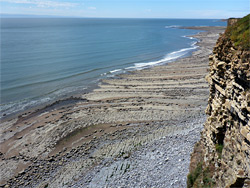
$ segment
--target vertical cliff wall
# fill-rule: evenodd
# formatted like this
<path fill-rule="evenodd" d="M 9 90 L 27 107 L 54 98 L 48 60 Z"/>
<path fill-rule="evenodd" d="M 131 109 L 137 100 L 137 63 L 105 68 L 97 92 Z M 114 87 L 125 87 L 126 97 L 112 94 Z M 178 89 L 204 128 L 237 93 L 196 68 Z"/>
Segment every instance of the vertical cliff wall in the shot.
<path fill-rule="evenodd" d="M 206 78 L 210 87 L 210 94 L 206 111 L 208 117 L 201 135 L 201 139 L 196 145 L 193 153 L 191 157 L 190 170 L 188 177 L 188 187 L 250 187 L 250 52 L 249 48 L 250 42 L 249 28 L 250 22 L 250 14 L 248 16 L 229 26 L 224 34 L 220 36 L 214 49 L 213 53 L 209 58 L 209 63 L 210 67 L 209 74 Z"/>

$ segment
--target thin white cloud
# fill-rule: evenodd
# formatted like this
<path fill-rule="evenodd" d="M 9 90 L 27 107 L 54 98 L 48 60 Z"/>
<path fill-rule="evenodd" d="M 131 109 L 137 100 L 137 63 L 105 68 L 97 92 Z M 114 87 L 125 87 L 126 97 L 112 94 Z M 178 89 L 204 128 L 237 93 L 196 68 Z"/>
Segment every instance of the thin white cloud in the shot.
<path fill-rule="evenodd" d="M 25 4 L 34 5 L 38 7 L 63 7 L 65 8 L 74 7 L 78 4 L 75 3 L 65 2 L 49 1 L 45 0 L 46 1 L 36 0 L 0 0 L 0 2 L 4 2 L 16 4 Z"/>
<path fill-rule="evenodd" d="M 98 8 L 94 7 L 88 7 L 89 10 L 96 10 Z"/>

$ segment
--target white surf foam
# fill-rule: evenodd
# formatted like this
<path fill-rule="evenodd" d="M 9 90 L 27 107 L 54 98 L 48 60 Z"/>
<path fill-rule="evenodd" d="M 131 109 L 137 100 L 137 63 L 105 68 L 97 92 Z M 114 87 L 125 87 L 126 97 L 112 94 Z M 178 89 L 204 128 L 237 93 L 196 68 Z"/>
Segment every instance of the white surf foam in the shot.
<path fill-rule="evenodd" d="M 139 70 L 150 67 L 167 63 L 168 62 L 170 62 L 186 55 L 191 51 L 196 49 L 197 48 L 199 47 L 194 44 L 193 43 L 192 47 L 188 48 L 186 48 L 176 51 L 170 53 L 165 56 L 164 58 L 157 61 L 148 62 L 144 63 L 135 63 L 134 66 L 126 68 L 128 70 L 135 69 Z"/>
<path fill-rule="evenodd" d="M 191 46 L 195 46 L 199 41 L 199 40 L 193 37 L 189 36 L 183 36 L 181 37 L 187 38 L 192 40 L 196 40 L 192 42 L 191 41 Z"/>
<path fill-rule="evenodd" d="M 178 28 L 182 26 L 179 25 L 172 25 L 168 26 L 165 26 L 165 28 Z"/>
<path fill-rule="evenodd" d="M 112 74 L 118 72 L 119 72 L 123 69 L 116 69 L 109 72 Z"/>
<path fill-rule="evenodd" d="M 182 36 L 182 37 L 187 38 L 193 40 L 194 39 L 198 40 L 196 38 L 189 36 L 184 36 L 186 35 Z"/>

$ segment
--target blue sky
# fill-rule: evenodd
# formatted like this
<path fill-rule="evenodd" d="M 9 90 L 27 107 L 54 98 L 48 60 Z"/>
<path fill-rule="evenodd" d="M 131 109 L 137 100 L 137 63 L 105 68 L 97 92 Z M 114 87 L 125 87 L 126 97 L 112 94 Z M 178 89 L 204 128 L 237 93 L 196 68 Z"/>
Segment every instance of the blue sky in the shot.
<path fill-rule="evenodd" d="M 217 18 L 240 17 L 247 15 L 250 11 L 250 4 L 249 0 L 0 0 L 1 6 L 0 13 L 5 14 L 19 14 L 42 15 L 85 17 L 100 17 L 123 18 Z"/>

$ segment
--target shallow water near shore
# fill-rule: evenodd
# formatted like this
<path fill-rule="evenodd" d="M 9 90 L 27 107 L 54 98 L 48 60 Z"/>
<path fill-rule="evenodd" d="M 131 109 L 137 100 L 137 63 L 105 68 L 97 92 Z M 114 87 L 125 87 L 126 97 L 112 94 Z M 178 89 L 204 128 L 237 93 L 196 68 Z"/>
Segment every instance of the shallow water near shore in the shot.
<path fill-rule="evenodd" d="M 74 94 L 83 92 L 97 84 L 99 80 L 129 71 L 133 70 L 142 69 L 163 64 L 181 57 L 186 56 L 197 48 L 194 44 L 198 41 L 194 38 L 185 36 L 196 34 L 198 31 L 178 28 L 184 26 L 198 26 L 202 25 L 215 26 L 226 25 L 218 20 L 192 20 L 170 19 L 54 19 L 37 19 L 18 19 L 12 18 L 6 19 L 2 19 L 1 33 L 2 37 L 1 44 L 1 111 L 3 115 L 11 114 L 42 104 L 49 103 L 54 101 Z"/>

